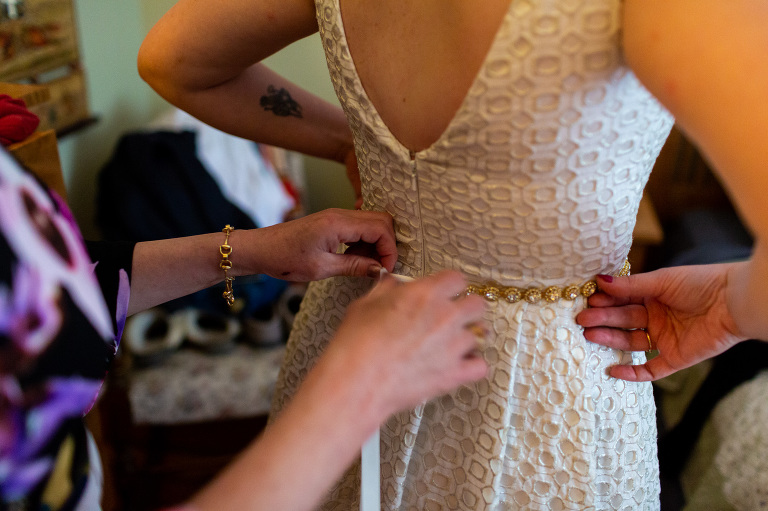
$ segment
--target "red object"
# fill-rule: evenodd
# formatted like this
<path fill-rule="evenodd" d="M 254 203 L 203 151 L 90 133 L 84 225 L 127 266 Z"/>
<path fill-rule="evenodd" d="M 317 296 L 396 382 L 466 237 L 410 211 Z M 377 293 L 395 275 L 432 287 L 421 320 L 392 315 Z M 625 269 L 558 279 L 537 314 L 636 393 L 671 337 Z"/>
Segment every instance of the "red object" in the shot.
<path fill-rule="evenodd" d="M 297 205 L 301 203 L 301 196 L 298 190 L 293 182 L 288 178 L 284 176 L 280 176 L 281 183 L 286 191 L 295 201 Z"/>
<path fill-rule="evenodd" d="M 25 139 L 31 135 L 38 126 L 40 121 L 38 116 L 28 110 L 24 101 L 19 99 L 14 99 L 7 95 L 0 95 L 0 144 L 7 146 Z"/>

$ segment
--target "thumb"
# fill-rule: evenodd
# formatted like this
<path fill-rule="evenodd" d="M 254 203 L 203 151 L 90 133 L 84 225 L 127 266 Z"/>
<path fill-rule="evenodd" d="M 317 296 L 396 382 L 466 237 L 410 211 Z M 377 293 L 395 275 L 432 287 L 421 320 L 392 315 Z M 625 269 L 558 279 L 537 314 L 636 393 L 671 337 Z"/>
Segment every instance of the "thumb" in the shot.
<path fill-rule="evenodd" d="M 616 378 L 628 381 L 639 382 L 654 381 L 674 373 L 677 369 L 673 368 L 662 356 L 658 356 L 641 365 L 620 365 L 614 366 L 609 370 L 610 375 Z"/>
<path fill-rule="evenodd" d="M 339 266 L 337 274 L 352 277 L 367 277 L 375 279 L 379 278 L 382 267 L 380 263 L 374 259 L 362 256 L 349 254 L 339 254 L 335 256 L 338 260 Z"/>

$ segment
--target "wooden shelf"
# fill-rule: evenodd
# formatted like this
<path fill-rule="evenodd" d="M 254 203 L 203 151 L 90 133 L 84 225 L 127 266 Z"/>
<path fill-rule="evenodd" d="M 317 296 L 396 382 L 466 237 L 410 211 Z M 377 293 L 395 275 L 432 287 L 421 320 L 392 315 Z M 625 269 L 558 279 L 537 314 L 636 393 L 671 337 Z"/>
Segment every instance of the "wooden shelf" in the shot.
<path fill-rule="evenodd" d="M 47 86 L 0 82 L 0 95 L 4 94 L 16 99 L 20 99 L 24 101 L 27 107 L 30 108 L 44 103 L 50 100 L 50 90 Z"/>

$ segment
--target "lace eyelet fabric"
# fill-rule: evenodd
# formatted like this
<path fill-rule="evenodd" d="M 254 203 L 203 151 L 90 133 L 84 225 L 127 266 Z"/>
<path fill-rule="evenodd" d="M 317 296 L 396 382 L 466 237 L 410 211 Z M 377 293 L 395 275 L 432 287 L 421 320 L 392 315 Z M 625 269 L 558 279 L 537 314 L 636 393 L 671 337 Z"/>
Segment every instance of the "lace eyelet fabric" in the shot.
<path fill-rule="evenodd" d="M 619 274 L 631 246 L 636 213 L 650 171 L 674 121 L 624 64 L 620 43 L 621 2 L 617 0 L 513 0 L 479 72 L 451 123 L 432 146 L 414 154 L 400 144 L 382 121 L 360 82 L 347 43 L 337 0 L 316 0 L 318 23 L 332 81 L 353 130 L 366 210 L 388 211 L 394 218 L 400 256 L 395 271 L 414 278 L 446 269 L 462 271 L 472 283 L 494 283 L 486 317 L 492 331 L 482 353 L 490 367 L 487 378 L 390 418 L 381 429 L 382 508 L 389 510 L 658 510 L 660 489 L 656 445 L 655 407 L 650 384 L 627 383 L 607 376 L 607 368 L 618 363 L 641 363 L 646 355 L 625 353 L 588 343 L 574 318 L 587 304 L 580 287 L 599 274 Z M 297 388 L 340 323 L 348 304 L 369 289 L 368 280 L 337 278 L 311 284 L 294 326 L 272 404 L 277 414 Z M 359 467 L 353 466 L 329 495 L 323 510 L 356 509 L 359 496 Z M 502 288 L 512 299 L 500 299 Z"/>

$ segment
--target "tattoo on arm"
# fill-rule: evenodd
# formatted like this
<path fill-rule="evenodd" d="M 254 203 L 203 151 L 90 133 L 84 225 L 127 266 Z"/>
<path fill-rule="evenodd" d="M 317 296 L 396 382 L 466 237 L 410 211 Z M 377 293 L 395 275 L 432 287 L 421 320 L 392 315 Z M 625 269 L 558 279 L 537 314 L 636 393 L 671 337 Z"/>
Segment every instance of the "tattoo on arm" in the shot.
<path fill-rule="evenodd" d="M 302 119 L 302 107 L 293 99 L 285 88 L 276 89 L 273 85 L 268 85 L 267 94 L 260 98 L 260 105 L 267 111 L 272 111 L 275 115 L 283 117 L 292 116 Z"/>

